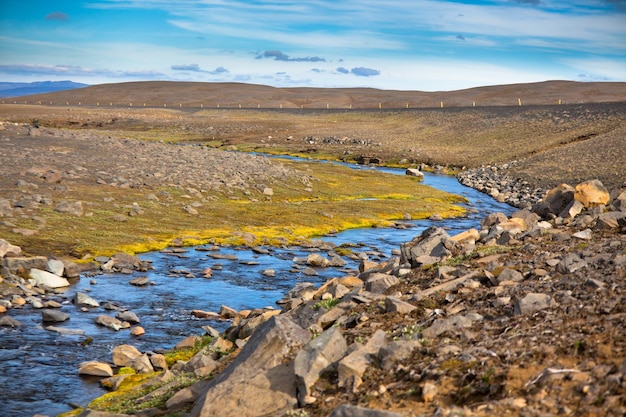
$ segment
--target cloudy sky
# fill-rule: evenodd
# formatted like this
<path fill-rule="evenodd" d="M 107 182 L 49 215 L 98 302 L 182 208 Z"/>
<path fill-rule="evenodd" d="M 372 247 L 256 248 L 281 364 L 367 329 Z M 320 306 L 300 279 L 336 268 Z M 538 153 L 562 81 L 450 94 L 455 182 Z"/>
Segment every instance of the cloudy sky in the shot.
<path fill-rule="evenodd" d="M 278 86 L 351 87 L 430 91 L 459 89 L 479 86 L 559 79 L 581 81 L 626 81 L 626 0 L 298 0 L 0 0 L 0 81 L 70 80 L 90 84 L 143 80 L 230 81 Z"/>

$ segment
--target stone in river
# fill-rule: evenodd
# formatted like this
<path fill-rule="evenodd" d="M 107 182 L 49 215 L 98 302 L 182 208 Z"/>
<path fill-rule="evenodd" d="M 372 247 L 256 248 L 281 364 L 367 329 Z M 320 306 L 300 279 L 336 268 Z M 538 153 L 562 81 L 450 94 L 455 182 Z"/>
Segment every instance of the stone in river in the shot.
<path fill-rule="evenodd" d="M 149 280 L 147 276 L 142 276 L 140 277 L 134 278 L 130 280 L 129 279 L 129 284 L 136 286 L 144 286 L 148 284 L 148 280 Z"/>
<path fill-rule="evenodd" d="M 82 292 L 77 292 L 75 295 L 74 299 L 75 305 L 79 306 L 92 307 L 98 307 L 101 305 L 96 300 L 86 294 Z"/>
<path fill-rule="evenodd" d="M 138 316 L 134 313 L 130 311 L 121 311 L 116 314 L 116 318 L 123 321 L 126 321 L 132 324 L 136 324 L 140 322 L 140 320 Z"/>
<path fill-rule="evenodd" d="M 119 320 L 113 317 L 105 315 L 99 315 L 95 320 L 96 324 L 98 324 L 109 328 L 113 330 L 118 331 L 122 328 L 124 327 L 122 322 Z"/>
<path fill-rule="evenodd" d="M 62 322 L 67 320 L 71 317 L 66 313 L 59 310 L 51 310 L 47 309 L 42 311 L 42 320 L 45 322 Z"/>
<path fill-rule="evenodd" d="M 111 366 L 102 362 L 92 361 L 81 363 L 79 367 L 78 374 L 82 375 L 99 376 L 108 377 L 113 376 L 113 372 Z"/>

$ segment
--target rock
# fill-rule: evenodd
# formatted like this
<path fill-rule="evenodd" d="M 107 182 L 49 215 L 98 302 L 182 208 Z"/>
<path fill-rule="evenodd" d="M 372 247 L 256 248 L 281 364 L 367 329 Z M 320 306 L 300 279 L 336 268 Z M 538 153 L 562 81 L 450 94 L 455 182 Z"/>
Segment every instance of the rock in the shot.
<path fill-rule="evenodd" d="M 330 417 L 401 417 L 404 415 L 398 413 L 387 411 L 371 409 L 357 406 L 349 404 L 342 404 L 333 410 L 329 416 Z"/>
<path fill-rule="evenodd" d="M 132 362 L 131 366 L 138 374 L 150 373 L 155 372 L 151 362 L 149 357 L 147 354 L 143 354 Z"/>
<path fill-rule="evenodd" d="M 176 344 L 174 348 L 176 350 L 191 348 L 195 347 L 195 345 L 202 342 L 202 338 L 198 336 L 192 335 L 193 336 L 188 336 L 181 341 Z"/>
<path fill-rule="evenodd" d="M 591 180 L 578 184 L 575 188 L 574 199 L 581 202 L 585 208 L 601 205 L 605 205 L 610 201 L 610 197 L 609 193 L 600 180 Z"/>
<path fill-rule="evenodd" d="M 269 196 L 273 196 L 274 194 L 274 192 L 272 188 L 266 187 L 263 190 L 263 195 Z"/>
<path fill-rule="evenodd" d="M 544 218 L 551 214 L 556 216 L 562 212 L 571 202 L 574 198 L 575 189 L 567 184 L 562 184 L 547 192 L 543 199 L 541 201 L 534 205 L 532 209 L 535 213 Z"/>
<path fill-rule="evenodd" d="M 378 329 L 366 344 L 356 344 L 354 349 L 349 354 L 339 361 L 338 366 L 338 385 L 340 388 L 345 387 L 354 393 L 362 383 L 362 377 L 367 368 L 370 364 L 378 355 L 380 349 L 386 345 L 386 335 L 384 331 Z"/>
<path fill-rule="evenodd" d="M 59 334 L 72 335 L 84 335 L 85 331 L 81 329 L 70 329 L 63 327 L 50 326 L 46 326 L 45 329 L 49 331 L 53 331 L 59 333 Z"/>
<path fill-rule="evenodd" d="M 583 240 L 591 240 L 592 238 L 592 233 L 591 229 L 586 229 L 581 231 L 580 231 L 573 234 L 572 237 Z"/>
<path fill-rule="evenodd" d="M 137 337 L 145 334 L 146 333 L 144 328 L 141 326 L 135 326 L 131 328 L 130 333 L 132 336 L 136 336 Z"/>
<path fill-rule="evenodd" d="M 432 383 L 428 382 L 427 382 L 423 385 L 422 390 L 422 397 L 423 401 L 427 403 L 433 401 L 435 397 L 438 393 L 438 389 L 436 385 Z"/>
<path fill-rule="evenodd" d="M 113 363 L 117 366 L 123 367 L 124 366 L 128 367 L 132 367 L 133 363 L 143 355 L 138 349 L 131 345 L 124 344 L 114 347 L 112 353 L 112 357 Z"/>
<path fill-rule="evenodd" d="M 626 216 L 626 212 L 621 212 L 615 211 L 613 212 L 601 213 L 596 220 L 596 224 L 593 230 L 602 230 L 619 229 L 620 219 L 624 219 Z"/>
<path fill-rule="evenodd" d="M 95 319 L 95 323 L 109 328 L 113 330 L 118 331 L 124 327 L 122 322 L 119 320 L 113 317 L 105 315 L 100 315 Z"/>
<path fill-rule="evenodd" d="M 329 266 L 330 262 L 328 259 L 316 253 L 313 253 L 308 255 L 306 262 L 307 265 L 315 267 L 319 267 L 324 268 Z"/>
<path fill-rule="evenodd" d="M 168 367 L 165 356 L 162 354 L 157 354 L 155 353 L 150 356 L 150 361 L 152 365 L 155 370 L 166 370 L 169 368 Z"/>
<path fill-rule="evenodd" d="M 234 309 L 224 305 L 223 304 L 220 308 L 219 315 L 224 319 L 229 320 L 235 318 L 237 315 L 237 311 Z"/>
<path fill-rule="evenodd" d="M 213 359 L 211 354 L 208 354 L 203 351 L 201 351 L 196 354 L 184 365 L 182 369 L 184 372 L 193 373 L 199 378 L 206 377 L 210 375 L 218 366 L 218 362 Z"/>
<path fill-rule="evenodd" d="M 49 310 L 47 309 L 42 311 L 42 318 L 43 322 L 61 322 L 69 320 L 70 316 L 70 315 L 66 313 L 59 310 Z"/>
<path fill-rule="evenodd" d="M 136 324 L 140 322 L 140 320 L 138 316 L 133 312 L 129 311 L 121 311 L 117 313 L 116 314 L 116 318 L 122 321 L 124 321 L 128 322 L 132 324 Z"/>
<path fill-rule="evenodd" d="M 464 329 L 470 328 L 473 324 L 473 321 L 470 317 L 459 315 L 444 319 L 436 319 L 431 326 L 422 331 L 423 336 L 429 338 L 434 338 L 444 333 L 449 332 L 454 335 L 462 333 Z"/>
<path fill-rule="evenodd" d="M 552 299 L 549 295 L 545 294 L 537 293 L 529 293 L 524 297 L 516 301 L 514 308 L 514 315 L 529 315 L 535 312 L 549 308 L 552 304 Z"/>
<path fill-rule="evenodd" d="M 1 317 L 0 318 L 0 327 L 18 327 L 22 326 L 21 322 L 9 316 L 3 316 Z"/>
<path fill-rule="evenodd" d="M 7 241 L 3 239 L 0 238 L 0 258 L 4 258 L 7 254 L 18 255 L 20 254 L 22 250 L 21 247 L 13 245 Z"/>
<path fill-rule="evenodd" d="M 297 353 L 294 364 L 294 371 L 296 376 L 298 397 L 298 401 L 301 407 L 307 404 L 307 399 L 311 394 L 311 388 L 317 381 L 322 373 L 331 369 L 336 366 L 336 362 L 344 356 L 347 350 L 347 344 L 338 327 L 333 326 L 324 332 L 319 336 L 313 339 L 302 349 Z"/>
<path fill-rule="evenodd" d="M 411 241 L 401 245 L 401 263 L 410 263 L 413 268 L 420 266 L 420 263 L 415 259 L 423 255 L 441 258 L 451 254 L 445 245 L 445 241 L 449 240 L 449 236 L 443 228 L 435 227 L 430 227 L 424 231 L 421 235 Z"/>
<path fill-rule="evenodd" d="M 385 298 L 385 309 L 387 313 L 391 313 L 396 312 L 402 314 L 407 314 L 412 311 L 418 309 L 415 306 L 396 297 L 389 296 Z"/>
<path fill-rule="evenodd" d="M 500 212 L 495 212 L 487 215 L 481 222 L 481 228 L 489 228 L 493 226 L 504 222 L 508 220 L 507 216 L 504 213 Z"/>
<path fill-rule="evenodd" d="M 98 302 L 91 297 L 86 294 L 82 292 L 77 292 L 75 295 L 74 299 L 75 305 L 79 306 L 92 307 L 98 307 L 100 306 L 99 302 Z"/>
<path fill-rule="evenodd" d="M 57 205 L 54 210 L 57 212 L 71 214 L 71 215 L 82 216 L 84 212 L 82 203 L 81 201 L 71 202 L 63 201 Z"/>
<path fill-rule="evenodd" d="M 378 273 L 372 273 L 365 281 L 365 289 L 370 292 L 382 294 L 390 287 L 399 283 L 399 279 L 395 276 L 386 274 Z"/>
<path fill-rule="evenodd" d="M 557 215 L 564 219 L 572 219 L 579 215 L 585 208 L 583 204 L 579 201 L 574 199 Z"/>
<path fill-rule="evenodd" d="M 102 362 L 92 361 L 84 362 L 79 365 L 78 374 L 81 375 L 100 376 L 105 377 L 109 377 L 113 376 L 113 371 L 110 365 Z"/>
<path fill-rule="evenodd" d="M 68 280 L 64 278 L 46 271 L 34 268 L 30 269 L 30 277 L 34 279 L 40 285 L 45 286 L 49 288 L 59 288 L 68 287 L 70 284 Z"/>
<path fill-rule="evenodd" d="M 415 177 L 419 179 L 424 179 L 424 175 L 419 169 L 413 168 L 409 168 L 405 170 L 405 175 Z"/>
<path fill-rule="evenodd" d="M 310 332 L 298 326 L 285 316 L 276 316 L 259 326 L 233 362 L 207 384 L 206 388 L 190 413 L 189 417 L 206 417 L 218 415 L 222 417 L 248 417 L 268 415 L 279 415 L 297 406 L 296 389 L 296 380 L 292 363 L 284 363 L 291 353 L 299 349 L 310 340 Z"/>
<path fill-rule="evenodd" d="M 580 269 L 586 268 L 588 266 L 587 262 L 582 259 L 574 253 L 567 253 L 563 258 L 556 266 L 556 271 L 562 274 L 570 274 Z"/>
<path fill-rule="evenodd" d="M 167 400 L 165 405 L 168 411 L 173 411 L 181 409 L 190 404 L 194 403 L 206 389 L 207 384 L 208 386 L 208 381 L 202 380 L 190 386 L 178 391 L 171 397 Z"/>
<path fill-rule="evenodd" d="M 63 276 L 65 265 L 63 261 L 58 260 L 54 259 L 50 259 L 47 263 L 47 271 L 59 276 Z"/>
<path fill-rule="evenodd" d="M 141 276 L 139 277 L 134 278 L 130 280 L 129 279 L 129 284 L 136 286 L 144 286 L 148 284 L 149 280 L 150 279 L 146 276 Z"/>
<path fill-rule="evenodd" d="M 524 278 L 521 272 L 508 268 L 504 268 L 500 273 L 498 276 L 498 281 L 501 282 L 507 281 L 518 282 L 522 281 Z"/>
<path fill-rule="evenodd" d="M 474 228 L 470 228 L 470 229 L 453 236 L 449 239 L 456 243 L 461 244 L 470 242 L 473 243 L 479 239 L 480 235 L 478 231 Z"/>

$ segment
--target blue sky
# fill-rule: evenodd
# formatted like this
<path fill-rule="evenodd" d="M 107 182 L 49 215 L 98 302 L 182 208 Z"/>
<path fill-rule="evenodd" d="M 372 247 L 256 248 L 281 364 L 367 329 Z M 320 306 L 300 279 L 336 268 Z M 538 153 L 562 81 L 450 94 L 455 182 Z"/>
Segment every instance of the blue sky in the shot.
<path fill-rule="evenodd" d="M 279 87 L 369 87 L 385 89 L 439 91 L 489 85 L 542 81 L 556 79 L 580 81 L 626 81 L 626 0 L 318 0 L 306 1 L 258 0 L 0 0 L 0 81 L 70 80 L 89 84 L 149 80 L 240 82 L 271 85 Z"/>

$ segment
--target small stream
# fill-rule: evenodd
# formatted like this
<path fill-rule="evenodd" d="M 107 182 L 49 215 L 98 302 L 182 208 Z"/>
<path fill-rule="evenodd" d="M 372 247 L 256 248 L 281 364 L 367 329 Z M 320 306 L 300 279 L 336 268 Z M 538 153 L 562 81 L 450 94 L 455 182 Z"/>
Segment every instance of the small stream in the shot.
<path fill-rule="evenodd" d="M 218 251 L 209 247 L 192 247 L 180 252 L 158 252 L 143 254 L 140 258 L 152 261 L 154 269 L 148 272 L 130 275 L 114 274 L 82 278 L 64 293 L 49 297 L 63 303 L 62 310 L 70 314 L 70 320 L 56 325 L 63 328 L 84 330 L 85 335 L 63 335 L 43 329 L 40 311 L 28 306 L 21 309 L 12 309 L 6 313 L 23 323 L 21 328 L 0 328 L 0 402 L 3 408 L 2 415 L 29 416 L 38 413 L 53 416 L 71 410 L 70 404 L 86 405 L 90 400 L 104 393 L 96 378 L 78 377 L 77 372 L 79 363 L 89 360 L 110 361 L 112 347 L 121 344 L 132 344 L 141 351 L 158 351 L 171 348 L 187 335 L 204 333 L 201 326 L 210 325 L 221 331 L 228 327 L 229 323 L 195 319 L 190 310 L 218 311 L 222 304 L 238 310 L 271 306 L 299 282 L 308 281 L 318 285 L 330 278 L 342 276 L 357 269 L 358 262 L 344 257 L 348 263 L 342 268 L 317 269 L 318 276 L 307 276 L 293 259 L 306 258 L 310 251 L 302 247 L 267 248 L 268 254 L 259 254 L 247 248 L 221 247 Z M 353 251 L 366 253 L 371 260 L 384 260 L 404 242 L 409 241 L 433 224 L 446 228 L 451 235 L 477 225 L 489 212 L 500 211 L 510 214 L 514 209 L 470 188 L 463 186 L 450 176 L 427 174 L 424 183 L 438 189 L 464 196 L 469 200 L 467 217 L 437 221 L 402 221 L 410 226 L 404 229 L 371 228 L 350 230 L 321 239 L 339 245 L 344 243 L 357 244 Z M 100 307 L 84 312 L 70 302 L 77 291 L 86 292 L 99 302 L 112 302 L 137 314 L 147 333 L 140 337 L 131 337 L 126 329 L 116 332 L 95 324 L 93 319 L 102 314 L 114 314 Z M 132 278 L 146 275 L 153 284 L 143 287 L 132 286 L 127 282 Z M 213 268 L 213 279 L 202 278 L 201 271 L 208 267 Z M 375 168 L 386 172 L 405 174 L 401 169 Z M 195 273 L 196 278 L 187 278 L 175 271 Z M 275 277 L 266 276 L 262 272 L 269 269 L 275 270 Z M 375 169 L 352 164 L 354 169 Z M 93 338 L 93 343 L 84 344 L 86 337 Z M 223 259 L 224 255 L 230 255 L 231 259 Z"/>

